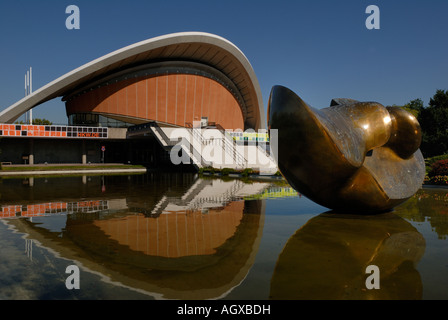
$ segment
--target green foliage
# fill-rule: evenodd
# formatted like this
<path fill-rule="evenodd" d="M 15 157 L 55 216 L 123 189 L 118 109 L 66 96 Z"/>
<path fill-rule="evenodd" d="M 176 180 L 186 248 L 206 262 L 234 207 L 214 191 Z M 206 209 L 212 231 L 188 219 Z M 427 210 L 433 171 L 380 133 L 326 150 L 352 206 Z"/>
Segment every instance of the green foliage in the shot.
<path fill-rule="evenodd" d="M 416 116 L 416 117 L 420 124 L 422 131 L 422 140 L 420 148 L 425 158 L 429 158 L 444 154 L 448 154 L 448 91 L 441 90 L 437 90 L 435 94 L 429 101 L 429 105 L 426 107 L 421 99 L 415 99 L 402 106 L 393 105 L 396 107 L 400 107 Z"/>
<path fill-rule="evenodd" d="M 444 155 L 433 156 L 435 157 L 426 158 L 426 160 L 425 161 L 427 166 L 431 167 L 434 162 L 441 160 L 447 160 L 448 158 L 448 154 L 442 154 Z"/>
<path fill-rule="evenodd" d="M 409 110 L 414 110 L 418 112 L 419 112 L 424 108 L 424 104 L 422 100 L 420 99 L 413 99 L 415 100 L 411 100 L 407 105 L 406 103 L 405 107 L 411 109 Z"/>
<path fill-rule="evenodd" d="M 429 106 L 425 108 L 422 108 L 418 115 L 418 120 L 422 129 L 422 139 L 421 148 L 422 152 L 425 157 L 431 157 L 443 154 L 448 153 L 448 91 L 437 90 L 435 95 L 430 99 Z"/>
<path fill-rule="evenodd" d="M 54 124 L 50 121 L 46 119 L 35 118 L 32 120 L 32 124 L 35 125 L 51 125 Z M 16 121 L 15 124 L 29 124 L 22 121 Z"/>
<path fill-rule="evenodd" d="M 36 119 L 33 119 L 32 123 L 35 125 L 50 125 L 54 124 L 50 121 L 46 119 L 34 118 Z"/>
<path fill-rule="evenodd" d="M 201 174 L 206 172 L 212 174 L 214 174 L 216 170 L 216 169 L 210 166 L 211 167 L 204 167 L 199 169 L 199 173 Z"/>
<path fill-rule="evenodd" d="M 231 173 L 234 173 L 235 171 L 234 169 L 230 168 L 223 168 L 221 171 L 221 175 L 223 176 L 227 176 Z"/>
<path fill-rule="evenodd" d="M 408 103 L 403 106 L 398 106 L 405 110 L 409 112 L 415 116 L 417 119 L 422 109 L 423 111 L 424 107 L 424 104 L 422 100 L 420 99 L 414 99 L 416 100 L 412 100 Z"/>
<path fill-rule="evenodd" d="M 253 173 L 253 170 L 251 168 L 247 168 L 245 169 L 241 172 L 241 175 L 244 177 L 246 177 Z"/>
<path fill-rule="evenodd" d="M 243 177 L 248 177 L 252 174 L 259 174 L 259 171 L 254 170 L 251 168 L 247 168 L 243 170 L 239 170 L 230 168 L 225 168 L 221 169 L 210 167 L 199 168 L 199 174 L 202 174 L 201 175 L 205 173 L 212 175 L 216 174 L 220 174 L 222 176 L 227 176 L 230 174 L 238 174 L 242 176 Z"/>

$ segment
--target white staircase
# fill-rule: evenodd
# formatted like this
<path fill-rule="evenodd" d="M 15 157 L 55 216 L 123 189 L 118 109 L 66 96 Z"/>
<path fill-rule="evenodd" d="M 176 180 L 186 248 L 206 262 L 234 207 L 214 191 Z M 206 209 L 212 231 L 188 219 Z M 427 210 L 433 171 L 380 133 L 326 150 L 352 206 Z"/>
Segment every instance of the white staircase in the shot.
<path fill-rule="evenodd" d="M 274 174 L 278 170 L 277 165 L 273 157 L 263 148 L 259 144 L 249 145 L 238 145 L 230 135 L 223 128 L 210 128 L 204 129 L 199 126 L 192 126 L 185 128 L 161 127 L 155 122 L 135 126 L 129 129 L 128 136 L 146 134 L 150 133 L 155 136 L 163 148 L 169 152 L 172 160 L 175 164 L 188 162 L 194 164 L 197 168 L 210 167 L 221 169 L 227 168 L 241 170 L 248 168 L 258 171 L 262 174 Z"/>

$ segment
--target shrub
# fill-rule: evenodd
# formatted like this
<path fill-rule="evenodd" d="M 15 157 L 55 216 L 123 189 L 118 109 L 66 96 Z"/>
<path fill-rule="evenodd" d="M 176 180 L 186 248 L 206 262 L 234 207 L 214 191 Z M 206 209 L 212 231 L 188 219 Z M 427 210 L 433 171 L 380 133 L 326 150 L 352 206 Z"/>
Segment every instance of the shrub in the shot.
<path fill-rule="evenodd" d="M 442 160 L 447 160 L 448 158 L 448 154 L 444 154 L 444 155 L 435 156 L 430 158 L 425 159 L 425 162 L 427 162 L 429 166 L 430 166 L 437 161 Z"/>
<path fill-rule="evenodd" d="M 434 162 L 431 166 L 431 168 L 429 172 L 428 171 L 428 175 L 430 178 L 438 176 L 448 176 L 448 159 L 446 160 L 439 160 Z"/>
<path fill-rule="evenodd" d="M 230 168 L 223 168 L 221 171 L 221 175 L 224 176 L 228 176 L 229 174 L 234 172 L 234 170 Z"/>
<path fill-rule="evenodd" d="M 253 171 L 251 168 L 247 168 L 243 170 L 241 174 L 243 177 L 247 177 L 254 172 Z"/>
<path fill-rule="evenodd" d="M 448 185 L 448 176 L 444 175 L 445 176 L 435 176 L 431 178 L 430 179 L 430 184 L 435 185 Z"/>
<path fill-rule="evenodd" d="M 199 174 L 207 173 L 214 174 L 216 170 L 212 167 L 211 166 L 207 167 L 203 167 L 199 169 Z"/>

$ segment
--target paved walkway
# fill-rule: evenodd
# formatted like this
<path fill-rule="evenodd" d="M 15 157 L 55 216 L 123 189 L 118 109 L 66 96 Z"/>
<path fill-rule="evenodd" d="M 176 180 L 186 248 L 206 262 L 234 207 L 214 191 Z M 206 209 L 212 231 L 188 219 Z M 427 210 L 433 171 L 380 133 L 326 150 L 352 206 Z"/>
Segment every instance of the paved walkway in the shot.
<path fill-rule="evenodd" d="M 71 163 L 65 164 L 41 164 L 27 165 L 23 164 L 3 165 L 4 170 L 0 170 L 0 176 L 35 175 L 71 174 L 80 174 L 84 173 L 88 174 L 97 173 L 143 173 L 147 171 L 147 169 L 143 167 L 139 168 L 134 166 L 120 163 L 93 163 L 89 164 Z M 12 170 L 8 170 L 8 168 L 15 168 Z M 42 168 L 39 170 L 35 168 Z"/>
<path fill-rule="evenodd" d="M 48 163 L 46 164 L 42 163 L 38 163 L 40 164 L 35 164 L 31 165 L 27 164 L 10 164 L 3 165 L 4 168 L 11 167 L 24 167 L 22 168 L 31 167 L 43 167 L 47 166 L 49 167 L 53 167 L 58 166 L 56 167 L 77 166 L 81 167 L 104 166 L 133 166 L 129 164 L 119 163 L 91 163 L 87 164 L 77 163 Z"/>

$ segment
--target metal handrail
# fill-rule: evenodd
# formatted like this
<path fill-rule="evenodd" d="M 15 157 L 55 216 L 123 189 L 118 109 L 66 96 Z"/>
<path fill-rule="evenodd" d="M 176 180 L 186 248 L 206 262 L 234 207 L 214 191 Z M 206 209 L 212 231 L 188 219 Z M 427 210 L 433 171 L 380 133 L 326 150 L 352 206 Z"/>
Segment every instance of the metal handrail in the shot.
<path fill-rule="evenodd" d="M 225 152 L 226 152 L 231 155 L 238 165 L 244 166 L 247 162 L 247 161 L 236 149 L 236 144 L 231 144 L 226 138 L 225 134 L 228 134 L 224 131 L 224 138 L 218 139 L 217 138 L 216 140 L 220 140 L 224 141 L 222 146 Z M 213 139 L 204 139 L 202 135 L 196 128 L 192 128 L 192 134 L 193 138 L 199 141 L 202 145 L 207 144 L 216 139 Z M 231 152 L 228 150 L 233 150 L 233 154 L 228 152 Z M 223 132 L 223 130 L 222 130 L 217 129 L 222 132 Z M 225 145 L 229 147 L 227 149 Z"/>
<path fill-rule="evenodd" d="M 263 154 L 267 157 L 272 159 L 271 152 L 269 152 L 265 149 L 260 146 L 261 145 L 257 143 L 257 148 L 262 150 Z M 221 125 L 217 124 L 217 128 L 222 131 L 227 135 L 228 135 L 230 140 L 234 141 L 233 139 Z M 234 143 L 236 144 L 235 141 Z"/>
<path fill-rule="evenodd" d="M 237 151 L 236 147 L 237 145 L 233 138 L 228 133 L 220 124 L 216 124 L 216 128 L 224 134 L 225 143 L 231 143 L 231 147 L 235 154 L 235 157 L 240 157 L 238 158 L 242 159 L 243 164 L 245 164 L 247 163 L 247 159 Z M 230 140 L 231 142 L 228 141 Z"/>
<path fill-rule="evenodd" d="M 204 159 L 202 156 L 202 154 L 195 149 L 192 143 L 189 143 L 190 148 L 189 151 L 191 155 L 191 158 L 194 162 L 193 157 L 196 157 L 194 156 L 198 155 L 200 159 L 199 158 L 200 165 L 204 166 L 208 164 Z M 186 138 L 182 138 L 182 140 L 184 139 Z M 183 143 L 182 145 L 184 145 Z"/>

